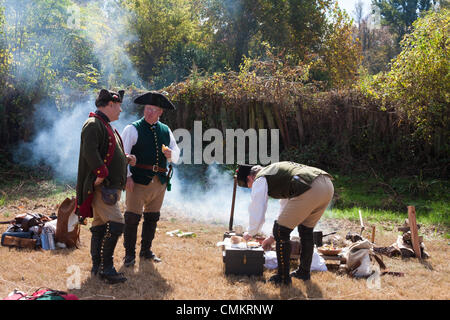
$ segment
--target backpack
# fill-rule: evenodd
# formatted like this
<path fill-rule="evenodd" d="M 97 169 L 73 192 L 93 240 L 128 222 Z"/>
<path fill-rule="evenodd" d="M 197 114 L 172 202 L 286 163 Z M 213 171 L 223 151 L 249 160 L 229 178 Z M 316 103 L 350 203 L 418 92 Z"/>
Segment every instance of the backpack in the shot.
<path fill-rule="evenodd" d="M 2 300 L 79 300 L 77 296 L 73 294 L 69 294 L 65 292 L 57 290 L 46 288 L 40 288 L 30 295 L 27 295 L 21 291 L 15 290 L 7 297 Z"/>

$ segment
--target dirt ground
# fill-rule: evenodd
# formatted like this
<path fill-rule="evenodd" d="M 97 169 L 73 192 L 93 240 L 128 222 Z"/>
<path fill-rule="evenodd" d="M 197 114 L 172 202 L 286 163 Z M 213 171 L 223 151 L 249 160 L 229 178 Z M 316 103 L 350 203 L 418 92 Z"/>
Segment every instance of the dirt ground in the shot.
<path fill-rule="evenodd" d="M 90 240 L 89 225 L 81 227 L 81 245 L 79 249 L 61 249 L 52 251 L 11 249 L 6 247 L 0 247 L 0 298 L 5 298 L 14 288 L 26 292 L 32 292 L 41 286 L 72 292 L 82 300 L 99 299 L 174 299 L 201 300 L 205 299 L 222 300 L 236 299 L 240 300 L 263 299 L 342 299 L 346 300 L 359 299 L 418 299 L 422 300 L 435 299 L 449 300 L 450 296 L 450 268 L 448 262 L 448 250 L 450 243 L 441 236 L 430 234 L 424 234 L 425 250 L 432 256 L 425 261 L 420 262 L 416 259 L 382 258 L 390 271 L 405 272 L 404 278 L 387 275 L 381 277 L 379 289 L 369 285 L 365 279 L 353 279 L 346 275 L 340 275 L 333 271 L 313 273 L 311 281 L 305 283 L 295 278 L 291 287 L 277 287 L 265 282 L 275 271 L 266 269 L 262 277 L 224 276 L 221 248 L 215 246 L 221 239 L 226 226 L 209 225 L 182 218 L 175 213 L 162 211 L 153 248 L 163 261 L 159 263 L 138 260 L 134 268 L 124 268 L 122 260 L 124 256 L 123 238 L 120 238 L 115 254 L 115 267 L 125 274 L 129 281 L 118 285 L 110 285 L 90 276 L 91 261 L 89 252 Z M 40 212 L 49 215 L 57 210 L 53 204 L 37 205 L 35 201 L 25 201 L 0 209 L 0 220 L 4 221 L 13 218 L 15 214 L 22 212 Z M 346 220 L 323 220 L 324 225 L 344 237 L 348 231 L 359 231 L 359 224 Z M 377 226 L 376 244 L 380 246 L 388 246 L 395 242 L 398 232 L 382 226 Z M 172 237 L 165 233 L 177 229 L 194 232 L 198 236 L 194 238 L 184 238 Z M 78 284 L 72 280 L 79 276 L 80 289 L 69 290 L 67 286 Z M 6 225 L 0 225 L 1 233 L 6 229 Z M 292 262 L 291 268 L 296 268 L 296 262 Z M 371 236 L 369 231 L 365 235 Z"/>

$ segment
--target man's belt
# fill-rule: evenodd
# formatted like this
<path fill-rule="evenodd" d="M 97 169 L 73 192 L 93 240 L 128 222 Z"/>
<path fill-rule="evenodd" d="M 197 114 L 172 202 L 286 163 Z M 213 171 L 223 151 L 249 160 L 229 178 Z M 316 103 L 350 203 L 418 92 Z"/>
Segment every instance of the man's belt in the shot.
<path fill-rule="evenodd" d="M 168 170 L 166 168 L 162 168 L 156 165 L 150 165 L 140 164 L 136 164 L 135 167 L 148 170 L 152 170 L 154 172 L 166 173 Z"/>

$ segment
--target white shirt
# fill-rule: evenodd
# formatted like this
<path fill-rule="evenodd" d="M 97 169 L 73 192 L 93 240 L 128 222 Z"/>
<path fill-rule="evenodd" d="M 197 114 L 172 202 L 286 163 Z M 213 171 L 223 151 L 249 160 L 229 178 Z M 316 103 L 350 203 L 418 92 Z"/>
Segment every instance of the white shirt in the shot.
<path fill-rule="evenodd" d="M 249 214 L 249 224 L 248 231 L 249 235 L 254 236 L 258 233 L 260 233 L 263 225 L 265 221 L 265 214 L 267 209 L 268 201 L 268 186 L 267 181 L 265 177 L 260 177 L 254 181 L 251 190 L 251 202 L 248 208 Z"/>
<path fill-rule="evenodd" d="M 125 127 L 123 131 L 121 136 L 123 141 L 124 147 L 124 152 L 127 154 L 131 154 L 131 150 L 133 146 L 137 143 L 138 137 L 138 132 L 134 125 L 129 124 Z M 170 143 L 168 147 L 172 150 L 171 162 L 175 164 L 178 162 L 180 154 L 180 150 L 176 143 L 174 136 L 170 128 L 168 128 L 170 137 Z M 130 169 L 128 165 L 127 173 L 127 177 L 131 176 Z"/>

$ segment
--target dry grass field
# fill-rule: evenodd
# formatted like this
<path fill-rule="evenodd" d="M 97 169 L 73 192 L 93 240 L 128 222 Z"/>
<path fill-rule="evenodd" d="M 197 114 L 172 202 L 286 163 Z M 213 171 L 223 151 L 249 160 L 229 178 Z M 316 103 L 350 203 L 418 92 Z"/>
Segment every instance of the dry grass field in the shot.
<path fill-rule="evenodd" d="M 83 226 L 81 232 L 81 248 L 72 250 L 38 251 L 20 250 L 0 247 L 0 298 L 6 297 L 12 290 L 17 289 L 27 292 L 32 292 L 41 286 L 68 291 L 75 294 L 81 299 L 179 299 L 196 300 L 211 299 L 215 300 L 292 299 L 439 299 L 449 300 L 450 296 L 450 273 L 448 248 L 450 243 L 441 236 L 432 234 L 425 234 L 425 245 L 431 258 L 422 263 L 415 259 L 383 258 L 389 270 L 407 273 L 404 277 L 382 276 L 380 289 L 369 289 L 366 280 L 352 279 L 345 275 L 339 275 L 332 271 L 313 273 L 311 281 L 305 283 L 293 278 L 293 285 L 289 288 L 277 287 L 265 282 L 274 272 L 266 269 L 262 278 L 254 277 L 224 276 L 221 249 L 215 246 L 221 239 L 226 227 L 199 223 L 181 217 L 174 212 L 167 212 L 163 210 L 154 243 L 154 251 L 164 260 L 159 263 L 138 260 L 134 268 L 124 268 L 122 262 L 124 256 L 123 237 L 119 241 L 115 256 L 115 267 L 126 274 L 128 281 L 124 284 L 110 285 L 90 276 L 90 257 L 89 253 L 90 233 L 87 226 Z M 55 204 L 44 199 L 22 199 L 0 208 L 0 220 L 11 219 L 16 213 L 30 211 L 48 214 L 55 212 Z M 387 247 L 396 240 L 397 232 L 379 225 L 376 235 L 376 244 Z M 359 225 L 346 220 L 333 220 L 327 222 L 343 237 L 349 231 L 359 231 Z M 67 278 L 74 274 L 66 272 L 72 265 L 80 269 L 81 289 L 67 290 Z M 175 229 L 195 232 L 198 236 L 194 238 L 171 237 L 165 233 Z M 0 225 L 0 232 L 4 231 L 7 225 Z"/>

